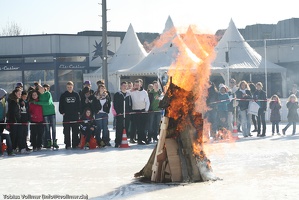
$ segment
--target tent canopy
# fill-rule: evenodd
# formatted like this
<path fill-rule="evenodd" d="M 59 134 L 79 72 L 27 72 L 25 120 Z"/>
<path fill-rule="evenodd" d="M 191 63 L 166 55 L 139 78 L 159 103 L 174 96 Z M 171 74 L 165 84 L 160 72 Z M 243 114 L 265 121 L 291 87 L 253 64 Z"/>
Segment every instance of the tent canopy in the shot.
<path fill-rule="evenodd" d="M 233 20 L 231 20 L 228 28 L 222 38 L 217 45 L 215 49 L 217 55 L 215 59 L 212 64 L 212 67 L 222 68 L 226 70 L 229 65 L 229 72 L 242 72 L 261 73 L 265 73 L 265 63 L 267 68 L 267 73 L 273 73 L 286 72 L 286 69 L 280 66 L 265 60 L 252 48 L 250 46 L 244 39 L 234 24 Z"/>

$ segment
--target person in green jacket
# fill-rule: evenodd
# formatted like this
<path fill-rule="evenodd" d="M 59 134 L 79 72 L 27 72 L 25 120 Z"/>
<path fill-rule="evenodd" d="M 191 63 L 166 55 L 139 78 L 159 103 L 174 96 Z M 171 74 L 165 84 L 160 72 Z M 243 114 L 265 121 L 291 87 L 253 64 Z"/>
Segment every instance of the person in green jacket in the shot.
<path fill-rule="evenodd" d="M 55 106 L 53 102 L 51 93 L 49 91 L 45 91 L 44 87 L 42 85 L 38 84 L 37 88 L 40 94 L 39 97 L 39 101 L 35 102 L 34 103 L 42 106 L 43 114 L 45 125 L 44 148 L 51 148 L 52 145 L 54 147 L 52 148 L 58 149 L 59 147 L 57 143 L 56 134 L 56 119 Z M 52 142 L 51 140 L 51 135 L 50 126 L 52 129 Z"/>

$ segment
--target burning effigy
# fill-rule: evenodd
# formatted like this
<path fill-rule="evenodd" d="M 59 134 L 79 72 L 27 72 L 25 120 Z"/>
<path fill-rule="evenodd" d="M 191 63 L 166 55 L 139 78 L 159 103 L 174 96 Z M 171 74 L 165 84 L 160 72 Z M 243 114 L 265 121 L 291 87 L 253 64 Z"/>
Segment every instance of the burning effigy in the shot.
<path fill-rule="evenodd" d="M 219 179 L 212 173 L 211 163 L 204 150 L 205 130 L 203 114 L 207 109 L 205 101 L 206 99 L 210 73 L 210 64 L 214 55 L 213 49 L 208 45 L 208 41 L 198 49 L 198 52 L 191 51 L 182 40 L 181 37 L 175 34 L 168 33 L 161 35 L 162 41 L 167 41 L 167 36 L 172 35 L 172 45 L 178 48 L 180 53 L 175 62 L 170 67 L 168 71 L 169 79 L 164 97 L 160 102 L 159 106 L 165 110 L 165 115 L 161 122 L 159 140 L 148 161 L 142 170 L 134 175 L 136 177 L 143 177 L 154 182 L 196 182 L 214 180 Z M 193 45 L 200 45 L 194 37 Z M 209 48 L 204 48 L 204 46 L 209 46 Z"/>

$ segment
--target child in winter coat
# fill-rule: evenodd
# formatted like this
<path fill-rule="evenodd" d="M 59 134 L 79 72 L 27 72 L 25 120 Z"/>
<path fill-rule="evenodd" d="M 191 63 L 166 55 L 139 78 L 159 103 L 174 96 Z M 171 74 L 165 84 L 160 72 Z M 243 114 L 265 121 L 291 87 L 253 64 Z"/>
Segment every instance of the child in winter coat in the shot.
<path fill-rule="evenodd" d="M 292 135 L 295 135 L 296 131 L 296 122 L 298 121 L 299 117 L 297 112 L 298 106 L 298 100 L 295 94 L 291 94 L 289 97 L 286 105 L 288 109 L 288 113 L 287 117 L 288 119 L 288 123 L 285 128 L 282 129 L 282 132 L 284 136 L 286 131 L 293 123 L 293 131 Z"/>
<path fill-rule="evenodd" d="M 218 124 L 218 128 L 220 131 L 223 127 L 224 128 L 228 129 L 228 125 L 227 121 L 228 115 L 228 104 L 230 103 L 229 98 L 227 91 L 227 87 L 225 86 L 226 85 L 220 84 L 219 88 L 218 99 L 220 102 L 218 104 Z"/>
<path fill-rule="evenodd" d="M 80 124 L 80 129 L 83 136 L 84 134 L 85 140 L 85 148 L 87 148 L 88 150 L 89 146 L 90 138 L 93 137 L 94 137 L 96 127 L 96 123 L 92 115 L 92 112 L 90 108 L 86 108 L 82 115 L 81 120 L 83 121 L 81 125 Z"/>
<path fill-rule="evenodd" d="M 43 120 L 43 113 L 42 106 L 40 105 L 34 104 L 34 102 L 38 102 L 38 100 L 39 92 L 35 90 L 29 93 L 29 110 L 31 122 L 34 123 L 34 124 L 30 126 L 30 131 L 32 138 L 31 136 L 32 141 L 33 151 L 36 151 L 41 150 L 42 144 L 42 135 L 44 131 L 44 125 L 42 124 Z"/>
<path fill-rule="evenodd" d="M 269 107 L 271 111 L 270 116 L 270 121 L 272 124 L 272 136 L 273 136 L 275 132 L 275 128 L 276 126 L 276 131 L 277 135 L 280 135 L 279 130 L 279 123 L 281 120 L 280 110 L 281 108 L 281 103 L 280 99 L 277 95 L 273 95 L 269 104 Z"/>

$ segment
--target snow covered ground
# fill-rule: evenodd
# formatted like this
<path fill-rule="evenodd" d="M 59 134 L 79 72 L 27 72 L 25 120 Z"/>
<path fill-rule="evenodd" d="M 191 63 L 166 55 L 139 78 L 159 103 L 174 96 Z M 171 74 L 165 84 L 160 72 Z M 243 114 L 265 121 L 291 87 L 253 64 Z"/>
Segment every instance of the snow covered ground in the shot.
<path fill-rule="evenodd" d="M 205 146 L 207 154 L 211 161 L 214 172 L 222 181 L 195 183 L 178 183 L 158 184 L 141 182 L 133 177 L 134 173 L 140 171 L 146 163 L 155 145 L 153 144 L 143 146 L 130 144 L 130 148 L 117 149 L 113 147 L 106 147 L 102 149 L 88 150 L 64 150 L 62 127 L 57 126 L 58 140 L 60 147 L 59 151 L 45 150 L 38 152 L 33 152 L 28 155 L 18 155 L 14 157 L 0 157 L 0 171 L 1 175 L 0 194 L 0 199 L 71 199 L 77 197 L 83 199 L 140 199 L 144 200 L 161 199 L 219 199 L 223 200 L 246 199 L 250 200 L 255 199 L 299 199 L 299 134 L 290 137 L 291 130 L 287 130 L 287 136 L 270 136 L 271 125 L 267 125 L 267 137 L 261 138 L 254 137 L 250 138 L 243 138 L 234 143 L 210 143 Z M 114 141 L 114 131 L 111 129 L 112 146 Z"/>

